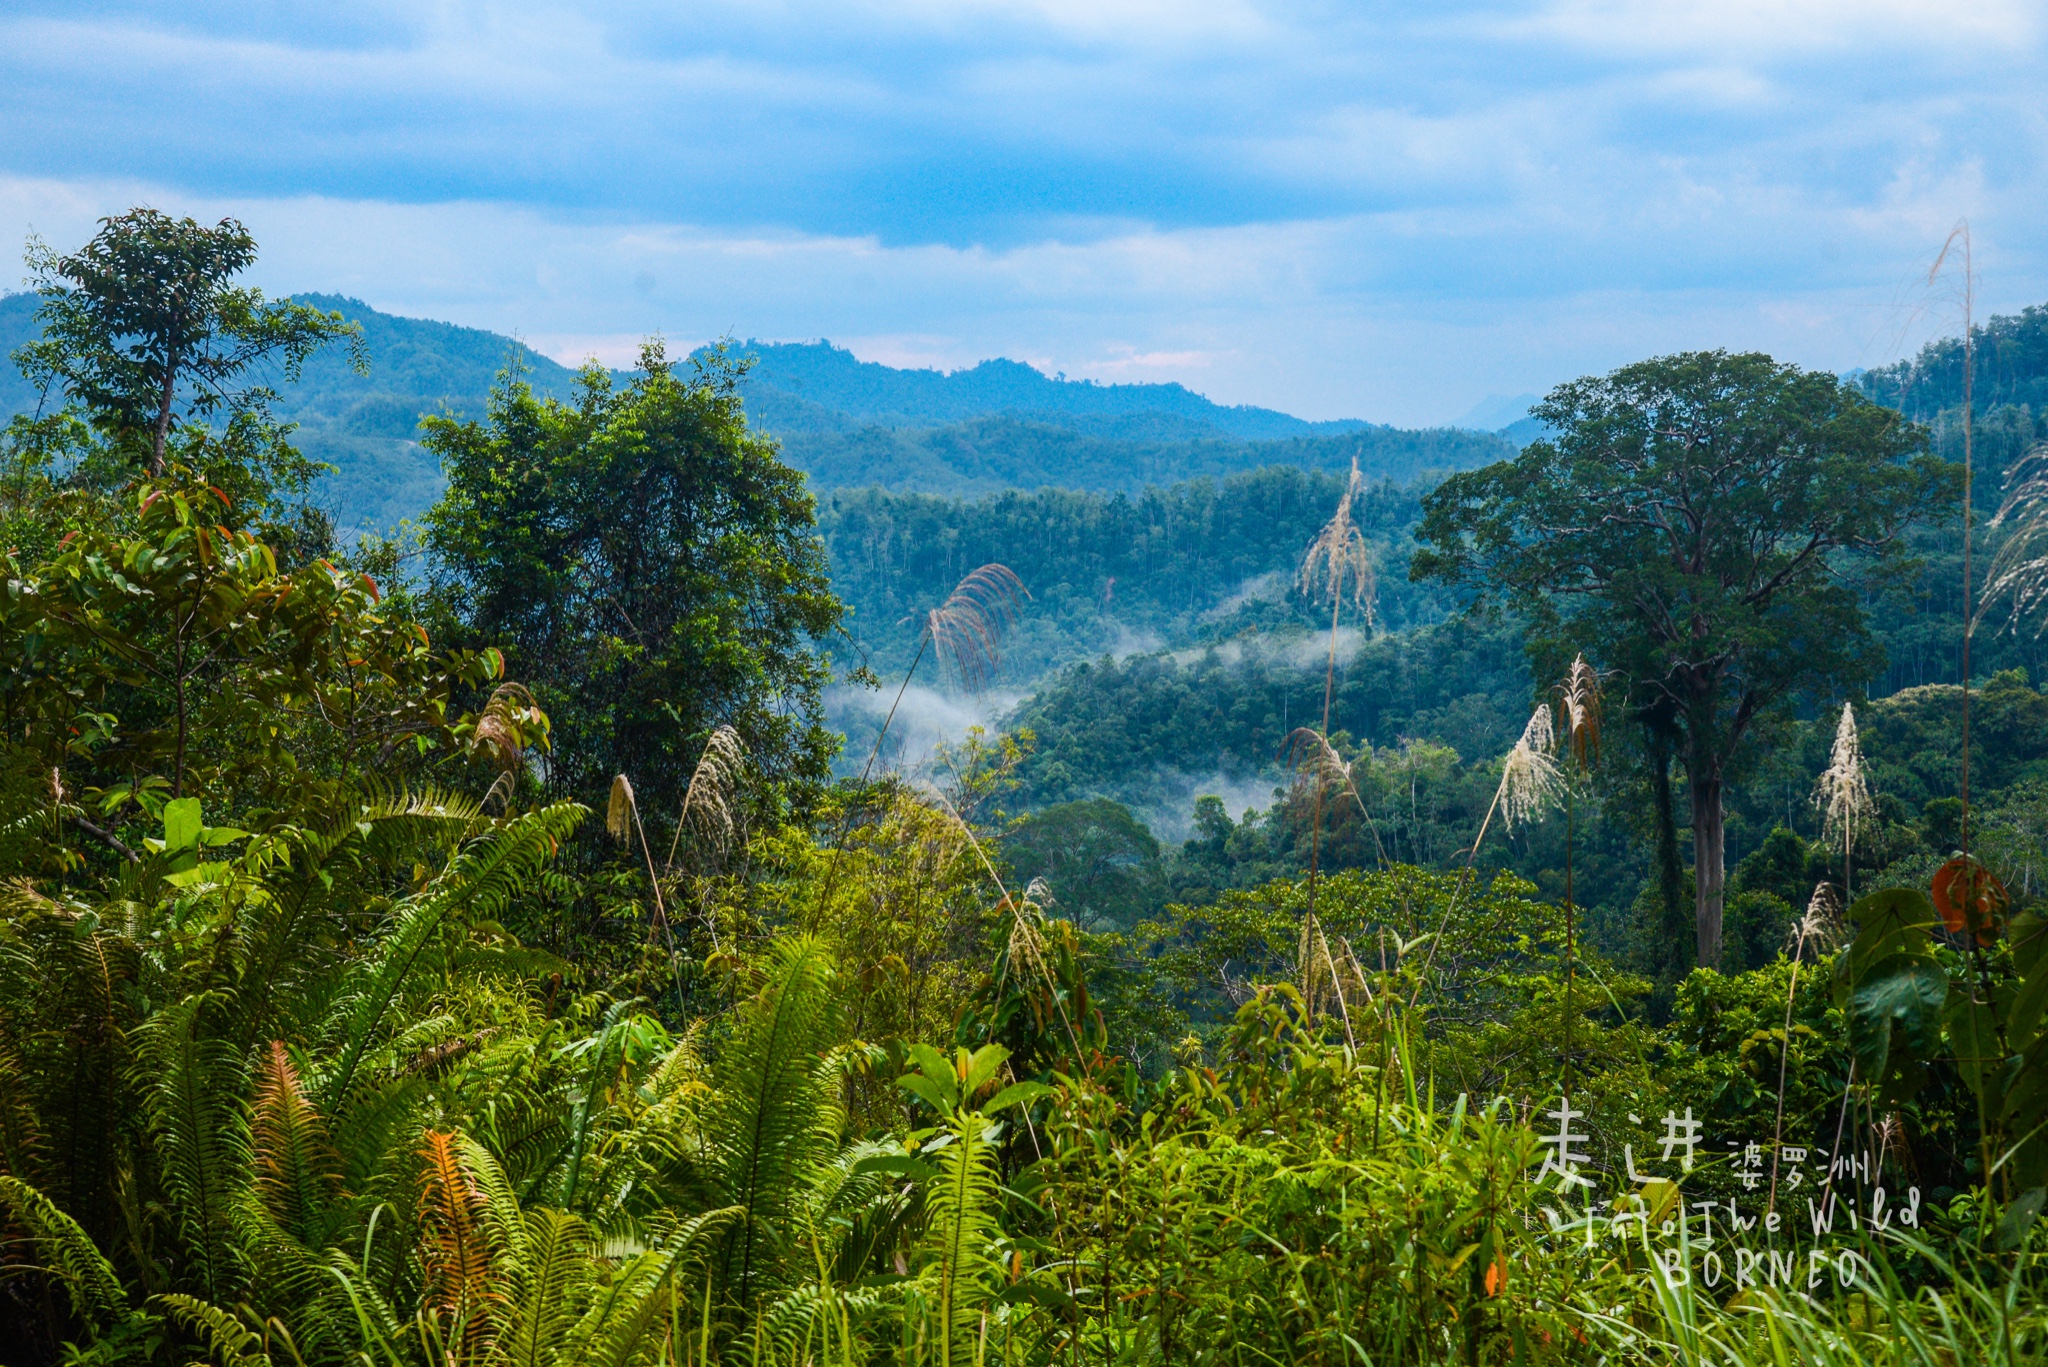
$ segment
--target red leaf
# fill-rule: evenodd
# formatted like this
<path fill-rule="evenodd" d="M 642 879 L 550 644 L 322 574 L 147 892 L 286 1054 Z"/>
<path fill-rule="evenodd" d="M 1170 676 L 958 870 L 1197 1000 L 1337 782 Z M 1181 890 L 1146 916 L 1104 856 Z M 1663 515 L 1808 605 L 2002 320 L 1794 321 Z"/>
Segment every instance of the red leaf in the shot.
<path fill-rule="evenodd" d="M 1991 943 L 1996 938 L 1999 922 L 2009 905 L 2009 894 L 2004 886 L 1989 870 L 1972 858 L 1960 856 L 1945 863 L 1935 874 L 1932 884 L 1932 898 L 1950 933 L 1960 934 L 1967 930 L 1974 934 L 1980 945 Z"/>

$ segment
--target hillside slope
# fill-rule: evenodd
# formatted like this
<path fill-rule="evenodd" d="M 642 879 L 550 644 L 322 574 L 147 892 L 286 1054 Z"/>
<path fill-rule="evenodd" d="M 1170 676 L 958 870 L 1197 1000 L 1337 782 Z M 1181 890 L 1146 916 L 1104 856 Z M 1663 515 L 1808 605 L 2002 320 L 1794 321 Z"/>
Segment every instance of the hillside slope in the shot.
<path fill-rule="evenodd" d="M 1508 448 L 1489 434 L 1458 431 L 1408 432 L 1355 421 L 1311 423 L 1266 409 L 1217 405 L 1177 384 L 1100 385 L 1055 378 L 1013 361 L 990 361 L 956 373 L 897 369 L 861 360 L 829 343 L 749 344 L 736 348 L 753 362 L 744 390 L 750 417 L 819 488 L 883 487 L 896 491 L 971 497 L 1004 489 L 1056 487 L 1132 493 L 1200 476 L 1222 477 L 1279 463 L 1315 469 L 1342 469 L 1355 454 L 1375 477 L 1407 480 L 1427 472 L 1474 466 L 1503 456 Z M 338 349 L 314 357 L 297 385 L 282 386 L 278 414 L 298 423 L 301 448 L 335 467 L 318 494 L 341 528 L 382 527 L 424 511 L 443 487 L 436 463 L 416 442 L 419 415 L 442 412 L 481 417 L 491 385 L 513 363 L 542 394 L 569 397 L 574 373 L 513 339 L 478 329 L 387 314 L 343 295 L 299 295 L 304 302 L 339 311 L 363 327 L 370 373 L 356 374 Z M 35 295 L 0 296 L 0 349 L 9 352 L 34 336 Z M 32 409 L 40 398 L 9 365 L 0 374 L 0 416 Z"/>

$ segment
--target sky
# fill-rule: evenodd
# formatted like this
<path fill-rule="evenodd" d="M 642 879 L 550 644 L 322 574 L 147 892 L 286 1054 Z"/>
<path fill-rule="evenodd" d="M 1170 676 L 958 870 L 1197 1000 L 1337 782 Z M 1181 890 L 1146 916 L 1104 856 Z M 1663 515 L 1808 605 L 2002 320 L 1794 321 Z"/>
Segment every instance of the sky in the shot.
<path fill-rule="evenodd" d="M 383 309 L 511 332 L 560 359 L 628 360 L 639 337 L 833 340 L 869 360 L 952 369 L 1000 354 L 1078 379 L 1179 381 L 1220 401 L 1410 425 L 1445 423 L 1647 355 L 1707 347 L 1750 348 L 1830 370 L 1884 364 L 1959 320 L 1960 275 L 1924 278 L 1954 227 L 1969 223 L 1980 314 L 2048 300 L 2048 6 L 2011 0 L 1548 0 L 1387 4 L 1132 0 L 803 0 L 576 3 L 11 0 L 0 20 L 0 240 L 79 246 L 98 217 L 136 204 L 247 223 L 263 248 L 256 280 L 270 291 L 338 290 Z"/>

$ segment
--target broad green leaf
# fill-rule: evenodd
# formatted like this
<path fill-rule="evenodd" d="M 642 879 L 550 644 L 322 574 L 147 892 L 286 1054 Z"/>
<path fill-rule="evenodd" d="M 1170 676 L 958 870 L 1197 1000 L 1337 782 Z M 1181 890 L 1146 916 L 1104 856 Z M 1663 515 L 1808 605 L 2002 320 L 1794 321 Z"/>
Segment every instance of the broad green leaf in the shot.
<path fill-rule="evenodd" d="M 1941 923 L 1927 894 L 1915 888 L 1892 888 L 1868 894 L 1850 907 L 1849 918 L 1857 922 L 1860 930 L 1849 948 L 1837 958 L 1833 990 L 1837 1005 L 1846 1007 L 1851 997 L 1882 963 L 1895 954 L 1918 955 L 1930 942 L 1932 928 Z"/>
<path fill-rule="evenodd" d="M 929 1076 L 953 1076 L 952 1063 L 940 1050 L 929 1044 L 920 1042 L 910 1045 L 909 1055 L 920 1071 Z"/>
<path fill-rule="evenodd" d="M 1930 1058 L 1938 1047 L 1943 1010 L 1950 984 L 1939 963 L 1924 955 L 1897 953 L 1871 965 L 1860 977 L 1849 1004 L 1851 1048 L 1859 1078 L 1882 1084 L 1890 1073 Z"/>
<path fill-rule="evenodd" d="M 2009 1252 L 2020 1248 L 2048 1200 L 2048 1189 L 2036 1187 L 2021 1194 L 2008 1206 L 1996 1232 L 1995 1245 L 2000 1251 Z"/>
<path fill-rule="evenodd" d="M 2048 960 L 2043 950 L 2048 950 L 2048 918 L 2044 918 L 2039 911 L 2029 910 L 2018 913 L 2012 918 L 2008 931 L 2015 968 L 2023 976 L 2031 975 L 2040 964 Z"/>
<path fill-rule="evenodd" d="M 1052 1092 L 1052 1088 L 1042 1083 L 1026 1081 L 1016 1083 L 1004 1088 L 980 1108 L 985 1112 L 991 1114 L 997 1113 L 1013 1105 L 1028 1104 Z"/>
<path fill-rule="evenodd" d="M 1999 1048 L 1996 1018 L 1991 1004 L 1976 1000 L 1969 990 L 1951 990 L 1942 1013 L 1956 1062 L 1965 1081 L 1994 1114 L 2001 1108 L 2002 1099 L 1986 1094 L 1987 1084 L 1996 1091 L 2003 1072 L 2004 1057 Z"/>
<path fill-rule="evenodd" d="M 997 1071 L 1010 1055 L 1008 1049 L 1000 1044 L 991 1043 L 974 1052 L 968 1062 L 962 1094 L 970 1097 L 994 1077 Z"/>
<path fill-rule="evenodd" d="M 898 1079 L 898 1084 L 924 1101 L 942 1115 L 950 1112 L 955 1108 L 957 1095 L 939 1081 L 928 1076 L 917 1074 L 907 1074 Z"/>
<path fill-rule="evenodd" d="M 928 1180 L 935 1175 L 936 1170 L 929 1164 L 909 1155 L 874 1155 L 858 1160 L 851 1169 L 855 1174 L 885 1173 L 904 1176 L 919 1181 Z"/>
<path fill-rule="evenodd" d="M 2027 1134 L 2048 1119 L 2048 1036 L 2038 1036 L 2007 1065 L 2006 1092 L 2002 1116 L 2009 1130 L 2017 1134 Z"/>
<path fill-rule="evenodd" d="M 2013 1004 L 2008 1023 L 2008 1039 L 2015 1050 L 2024 1048 L 2035 1036 L 2042 1022 L 2044 1010 L 2048 1010 L 2048 961 L 2037 962 L 2027 976 Z"/>
<path fill-rule="evenodd" d="M 202 828 L 200 800 L 194 798 L 182 798 L 167 802 L 163 811 L 166 851 L 177 851 L 196 847 Z"/>

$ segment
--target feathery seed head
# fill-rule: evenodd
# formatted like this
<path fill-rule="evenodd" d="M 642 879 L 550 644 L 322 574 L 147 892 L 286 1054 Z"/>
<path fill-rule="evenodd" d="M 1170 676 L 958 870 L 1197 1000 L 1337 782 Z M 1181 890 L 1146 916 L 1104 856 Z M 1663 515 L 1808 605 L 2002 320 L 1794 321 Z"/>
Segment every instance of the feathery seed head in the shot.
<path fill-rule="evenodd" d="M 1354 455 L 1347 488 L 1333 516 L 1307 548 L 1298 576 L 1299 588 L 1310 600 L 1340 602 L 1348 596 L 1363 613 L 1368 627 L 1374 622 L 1376 609 L 1376 579 L 1369 545 L 1351 518 L 1352 503 L 1362 491 L 1362 478 Z"/>
<path fill-rule="evenodd" d="M 999 666 L 1001 640 L 1016 618 L 1019 598 L 1029 597 L 1019 577 L 1005 565 L 991 563 L 976 569 L 960 581 L 943 605 L 925 614 L 925 633 L 938 654 L 952 663 L 964 689 L 977 694 L 986 690 Z"/>
<path fill-rule="evenodd" d="M 2048 616 L 2039 612 L 2048 601 L 2048 444 L 2037 445 L 2016 463 L 2006 478 L 2007 494 L 1989 525 L 1993 531 L 2005 533 L 1988 568 L 1979 608 L 1969 626 L 1973 629 L 1995 602 L 2009 602 L 2008 628 L 2016 632 L 2022 618 L 2037 617 L 2036 636 L 2048 628 Z"/>
<path fill-rule="evenodd" d="M 1788 929 L 1788 947 L 1796 958 L 1807 944 L 1815 944 L 1823 953 L 1838 944 L 1841 935 L 1840 904 L 1834 885 L 1822 880 L 1816 884 L 1804 911 Z"/>
<path fill-rule="evenodd" d="M 746 752 L 744 741 L 732 725 L 721 725 L 714 730 L 692 775 L 683 806 L 683 820 L 697 832 L 698 837 L 723 848 L 732 838 L 735 828 L 732 805 L 743 771 Z"/>
<path fill-rule="evenodd" d="M 1845 703 L 1842 709 L 1828 767 L 1819 778 L 1813 801 L 1823 814 L 1824 834 L 1830 839 L 1853 836 L 1854 831 L 1872 815 L 1874 807 L 1865 774 L 1852 704 Z"/>
<path fill-rule="evenodd" d="M 630 838 L 635 802 L 633 789 L 627 777 L 622 773 L 616 776 L 611 787 L 607 809 L 606 824 L 608 833 L 623 843 Z"/>
<path fill-rule="evenodd" d="M 1604 701 L 1601 673 L 1590 665 L 1581 654 L 1577 655 L 1565 677 L 1554 689 L 1559 699 L 1558 727 L 1562 735 L 1563 748 L 1579 772 L 1586 773 L 1598 758 L 1604 715 Z"/>
<path fill-rule="evenodd" d="M 1341 788 L 1348 787 L 1353 781 L 1352 767 L 1344 762 L 1324 735 L 1314 727 L 1299 727 L 1289 734 L 1288 743 L 1290 766 L 1302 782 L 1319 779 L 1327 784 Z"/>
<path fill-rule="evenodd" d="M 1516 824 L 1538 820 L 1546 809 L 1556 804 L 1562 780 L 1552 752 L 1555 736 L 1551 711 L 1547 704 L 1538 704 L 1521 736 L 1505 757 L 1498 795 L 1503 817 L 1511 831 Z"/>

